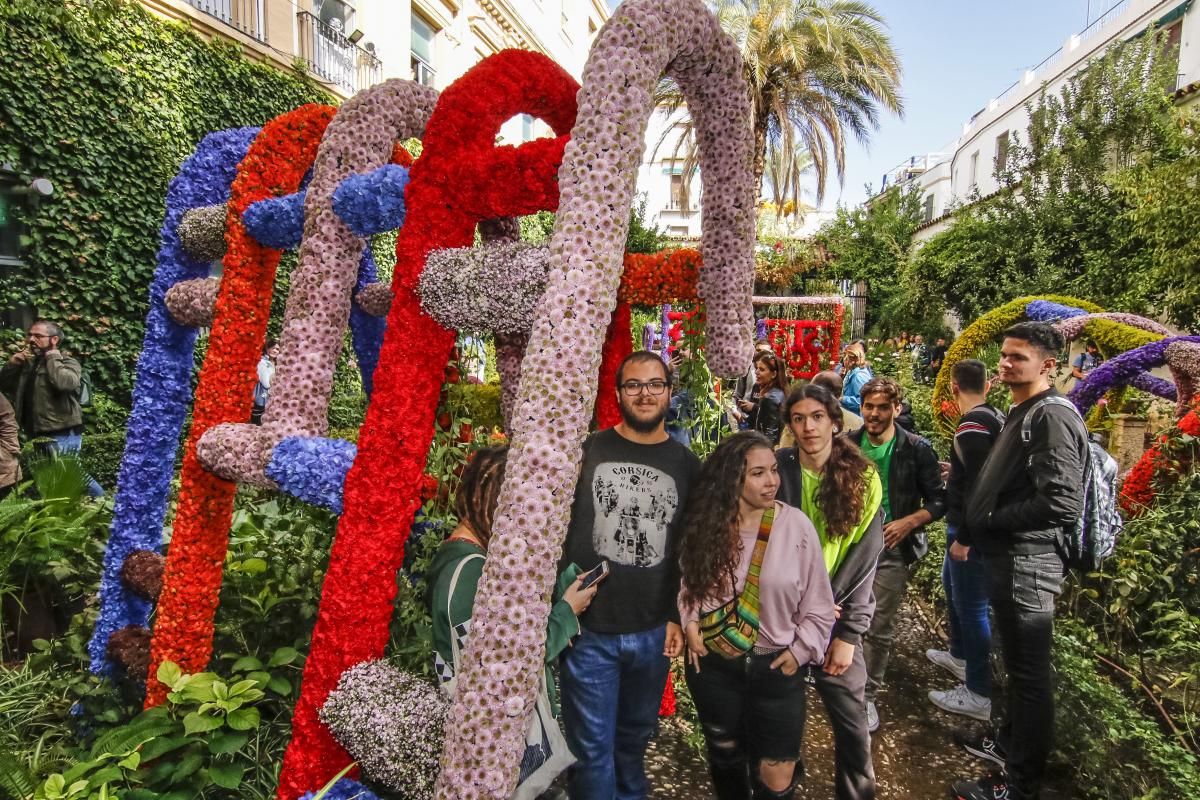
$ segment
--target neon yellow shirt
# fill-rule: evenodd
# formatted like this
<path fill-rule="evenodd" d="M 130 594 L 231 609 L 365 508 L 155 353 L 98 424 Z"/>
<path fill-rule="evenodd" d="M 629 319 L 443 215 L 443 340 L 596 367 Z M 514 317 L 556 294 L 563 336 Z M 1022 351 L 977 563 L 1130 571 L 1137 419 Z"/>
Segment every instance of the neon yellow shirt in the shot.
<path fill-rule="evenodd" d="M 821 544 L 825 566 L 831 576 L 837 572 L 851 547 L 860 541 L 877 513 L 883 498 L 882 485 L 876 469 L 870 469 L 862 516 L 849 535 L 835 538 L 828 537 L 826 533 L 826 521 L 817 501 L 821 478 L 819 474 L 801 466 L 802 498 L 802 511 L 809 517 L 817 531 Z"/>

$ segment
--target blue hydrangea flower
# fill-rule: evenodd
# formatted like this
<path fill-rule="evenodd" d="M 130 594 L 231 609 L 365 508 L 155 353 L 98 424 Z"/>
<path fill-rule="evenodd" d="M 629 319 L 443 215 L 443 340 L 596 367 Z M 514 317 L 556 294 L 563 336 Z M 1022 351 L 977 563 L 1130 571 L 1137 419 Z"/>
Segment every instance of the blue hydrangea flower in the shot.
<path fill-rule="evenodd" d="M 387 164 L 368 173 L 351 175 L 342 181 L 333 193 L 333 209 L 355 235 L 366 237 L 401 227 L 405 216 L 405 191 L 409 176 L 407 168 L 394 164 Z"/>
<path fill-rule="evenodd" d="M 298 192 L 280 197 L 261 200 L 250 205 L 242 215 L 243 222 L 249 234 L 261 244 L 267 247 L 283 250 L 291 249 L 299 246 L 303 235 L 306 189 Z"/>
<path fill-rule="evenodd" d="M 276 482 L 282 491 L 306 502 L 326 508 L 340 514 L 343 509 L 343 490 L 345 478 L 356 455 L 356 446 L 352 443 L 338 439 L 296 436 L 283 439 L 275 448 L 266 469 L 267 476 Z"/>

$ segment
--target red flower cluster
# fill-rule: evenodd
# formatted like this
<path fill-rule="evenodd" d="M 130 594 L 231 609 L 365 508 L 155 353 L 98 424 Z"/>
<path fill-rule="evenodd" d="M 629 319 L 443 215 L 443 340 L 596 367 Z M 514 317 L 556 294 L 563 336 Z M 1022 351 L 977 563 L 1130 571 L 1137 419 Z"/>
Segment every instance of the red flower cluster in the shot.
<path fill-rule="evenodd" d="M 427 378 L 445 369 L 455 336 L 422 311 L 415 290 L 428 253 L 435 249 L 471 246 L 477 221 L 557 209 L 557 173 L 567 135 L 575 122 L 577 82 L 543 54 L 507 49 L 480 62 L 441 94 L 423 137 L 424 151 L 411 169 L 406 196 L 409 213 L 399 235 L 387 329 L 374 378 L 375 388 L 359 438 L 357 457 L 345 481 L 344 506 L 332 552 L 299 699 L 293 716 L 293 737 L 285 755 L 278 797 L 289 800 L 327 781 L 350 760 L 316 715 L 346 668 L 381 656 L 386 644 L 396 588 L 395 579 L 414 514 L 421 502 L 420 488 L 438 405 L 439 384 Z M 544 119 L 559 136 L 555 139 L 541 139 L 515 147 L 494 147 L 495 137 L 504 121 L 521 112 Z"/>
<path fill-rule="evenodd" d="M 631 321 L 631 310 L 628 303 L 619 301 L 614 311 L 607 333 L 602 353 L 602 359 L 595 410 L 595 415 L 598 427 L 602 429 L 615 426 L 621 419 L 619 401 L 615 390 L 617 370 L 624 358 L 632 353 L 632 339 L 630 335 Z"/>
<path fill-rule="evenodd" d="M 208 348 L 194 400 L 193 420 L 184 454 L 177 514 L 167 558 L 151 646 L 151 659 L 145 704 L 148 708 L 164 701 L 167 688 L 156 680 L 157 666 L 167 659 L 176 662 L 186 674 L 206 671 L 211 655 L 213 629 L 232 514 L 235 484 L 213 475 L 200 465 L 194 448 L 201 435 L 218 424 L 249 420 L 257 365 L 265 339 L 276 269 L 282 252 L 260 245 L 246 232 L 241 215 L 255 201 L 296 193 L 315 156 L 320 140 L 336 109 L 310 103 L 266 123 L 239 166 L 229 200 L 223 275 L 215 307 Z"/>
<path fill-rule="evenodd" d="M 1165 458 L 1162 449 L 1170 437 L 1165 434 L 1160 436 L 1156 444 L 1146 451 L 1126 476 L 1122 484 L 1119 499 L 1121 510 L 1130 518 L 1138 516 L 1153 504 L 1156 496 L 1155 480 L 1166 471 L 1172 469 L 1169 460 Z M 1180 419 L 1176 426 L 1180 432 L 1193 436 L 1200 437 L 1200 394 L 1192 400 L 1192 409 Z"/>
<path fill-rule="evenodd" d="M 619 301 L 635 305 L 661 305 L 666 303 L 695 302 L 698 298 L 698 279 L 702 255 L 695 249 L 686 249 L 666 250 L 651 254 L 626 254 L 618 296 Z"/>
<path fill-rule="evenodd" d="M 772 351 L 787 364 L 791 380 L 810 379 L 818 372 L 830 365 L 836 346 L 836 329 L 833 323 L 826 321 L 765 319 Z M 836 305 L 835 309 L 841 309 L 842 305 Z"/>

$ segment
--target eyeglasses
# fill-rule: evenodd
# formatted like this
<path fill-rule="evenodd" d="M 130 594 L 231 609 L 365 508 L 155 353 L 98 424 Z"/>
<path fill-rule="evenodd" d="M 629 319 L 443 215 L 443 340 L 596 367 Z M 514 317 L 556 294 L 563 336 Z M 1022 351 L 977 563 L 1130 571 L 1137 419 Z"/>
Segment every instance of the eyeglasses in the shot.
<path fill-rule="evenodd" d="M 50 335 L 38 333 L 30 333 L 28 338 L 35 339 L 47 339 L 52 338 Z"/>
<path fill-rule="evenodd" d="M 620 388 L 628 395 L 639 395 L 646 391 L 653 396 L 657 396 L 662 395 L 669 385 L 666 381 L 660 380 L 654 380 L 647 382 L 631 381 L 633 380 L 622 383 Z"/>

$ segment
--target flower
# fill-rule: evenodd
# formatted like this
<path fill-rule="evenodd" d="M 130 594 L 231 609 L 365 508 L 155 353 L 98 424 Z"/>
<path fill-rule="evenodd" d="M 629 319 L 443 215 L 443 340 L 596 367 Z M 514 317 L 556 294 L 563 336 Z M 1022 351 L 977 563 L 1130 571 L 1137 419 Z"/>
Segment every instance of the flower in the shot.
<path fill-rule="evenodd" d="M 486 244 L 481 247 L 444 248 L 430 252 L 420 277 L 419 290 L 421 307 L 447 329 L 487 331 L 503 335 L 527 335 L 532 328 L 536 307 L 545 289 L 549 255 L 547 247 L 519 241 Z"/>
<path fill-rule="evenodd" d="M 312 800 L 320 794 L 322 800 L 380 800 L 377 796 L 359 783 L 347 778 L 341 778 L 328 791 L 322 794 L 315 792 L 309 792 L 300 797 L 300 800 Z"/>
<path fill-rule="evenodd" d="M 142 351 L 138 361 L 131 414 L 117 484 L 111 530 L 105 554 L 99 593 L 99 613 L 89 646 L 92 672 L 111 675 L 112 665 L 108 657 L 108 638 L 119 629 L 148 624 L 151 602 L 129 590 L 119 578 L 126 559 L 136 551 L 159 551 L 179 436 L 186 415 L 196 329 L 177 322 L 168 311 L 165 298 L 172 286 L 207 277 L 210 264 L 189 254 L 182 244 L 178 227 L 188 211 L 226 202 L 237 169 L 258 129 L 244 128 L 207 135 L 183 164 L 167 190 L 165 219 L 160 234 L 158 262 L 152 283 Z"/>
<path fill-rule="evenodd" d="M 443 742 L 445 719 L 451 703 L 445 694 L 430 681 L 406 673 L 380 659 L 356 664 L 343 674 L 321 709 L 319 717 L 359 765 L 365 776 L 406 800 L 432 800 Z"/>
<path fill-rule="evenodd" d="M 279 485 L 280 489 L 297 498 L 340 514 L 343 508 L 342 491 L 345 477 L 354 460 L 357 449 L 353 443 L 338 439 L 299 437 L 288 437 L 275 446 L 266 474 Z"/>
<path fill-rule="evenodd" d="M 1177 466 L 1165 456 L 1164 449 L 1170 441 L 1174 432 L 1168 432 L 1160 436 L 1155 444 L 1145 452 L 1122 480 L 1119 499 L 1120 507 L 1127 517 L 1139 516 L 1153 504 L 1156 494 L 1155 480 L 1177 470 Z M 1190 409 L 1176 424 L 1175 431 L 1195 437 L 1200 437 L 1200 394 L 1191 397 Z"/>
<path fill-rule="evenodd" d="M 1086 414 L 1103 394 L 1113 389 L 1127 386 L 1145 372 L 1167 363 L 1167 350 L 1173 344 L 1200 343 L 1200 336 L 1181 336 L 1164 338 L 1123 353 L 1102 363 L 1076 384 L 1068 396 L 1082 414 Z"/>
<path fill-rule="evenodd" d="M 723 189 L 705 198 L 703 255 L 697 293 L 704 302 L 709 337 L 706 358 L 718 375 L 742 375 L 751 351 L 754 216 L 753 149 L 749 102 L 739 52 L 701 0 L 625 0 L 598 34 L 584 72 L 587 80 L 578 94 L 579 114 L 558 175 L 561 197 L 552 241 L 549 279 L 522 363 L 519 397 L 512 415 L 513 443 L 459 680 L 455 704 L 449 718 L 439 789 L 460 798 L 506 798 L 512 793 L 524 747 L 524 720 L 533 702 L 542 666 L 548 600 L 579 474 L 581 452 L 596 395 L 603 346 L 601 336 L 618 301 L 619 277 L 635 175 L 642 156 L 644 122 L 653 110 L 652 91 L 664 71 L 682 87 L 697 126 L 697 141 L 706 182 Z M 518 607 L 528 622 L 514 632 L 508 621 Z M 491 677 L 501 663 L 510 670 L 505 681 Z M 477 735 L 484 729 L 492 734 L 490 742 Z"/>

